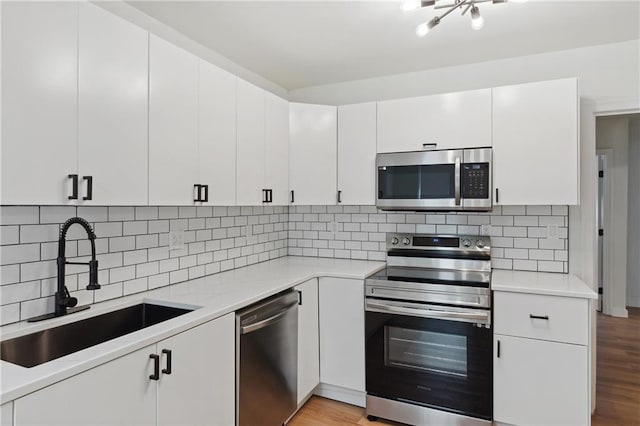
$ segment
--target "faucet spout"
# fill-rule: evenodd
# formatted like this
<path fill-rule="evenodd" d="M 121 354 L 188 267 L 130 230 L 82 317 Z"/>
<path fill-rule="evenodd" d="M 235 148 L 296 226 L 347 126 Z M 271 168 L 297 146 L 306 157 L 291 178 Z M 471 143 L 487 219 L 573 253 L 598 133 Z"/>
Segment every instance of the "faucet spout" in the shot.
<path fill-rule="evenodd" d="M 55 316 L 67 315 L 67 308 L 74 307 L 77 303 L 77 299 L 71 296 L 65 284 L 65 272 L 67 264 L 84 264 L 89 266 L 89 283 L 86 290 L 95 290 L 100 288 L 98 281 L 98 262 L 96 259 L 95 240 L 96 236 L 91 226 L 85 219 L 78 217 L 73 217 L 66 221 L 61 227 L 59 239 L 57 265 L 58 272 L 57 285 L 57 291 L 55 295 Z M 74 262 L 68 262 L 65 255 L 66 245 L 66 236 L 69 229 L 73 224 L 77 224 L 83 227 L 86 232 L 91 245 L 91 259 L 88 263 Z"/>

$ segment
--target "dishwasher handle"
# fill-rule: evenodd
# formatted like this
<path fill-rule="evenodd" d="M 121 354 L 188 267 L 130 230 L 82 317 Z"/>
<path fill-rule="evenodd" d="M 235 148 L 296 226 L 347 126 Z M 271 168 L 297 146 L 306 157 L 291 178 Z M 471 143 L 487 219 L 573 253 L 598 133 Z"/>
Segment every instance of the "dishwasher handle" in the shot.
<path fill-rule="evenodd" d="M 261 329 L 273 324 L 277 322 L 281 319 L 292 309 L 297 307 L 298 302 L 297 301 L 288 305 L 282 310 L 278 312 L 270 317 L 252 324 L 245 326 L 240 327 L 240 334 L 247 334 Z"/>

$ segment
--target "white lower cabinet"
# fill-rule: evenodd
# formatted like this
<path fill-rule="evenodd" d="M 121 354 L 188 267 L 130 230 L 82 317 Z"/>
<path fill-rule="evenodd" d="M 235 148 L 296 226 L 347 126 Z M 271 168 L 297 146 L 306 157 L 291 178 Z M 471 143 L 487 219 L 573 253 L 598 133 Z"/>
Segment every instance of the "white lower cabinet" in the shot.
<path fill-rule="evenodd" d="M 494 295 L 494 357 L 493 361 L 494 381 L 494 421 L 502 423 L 517 425 L 588 425 L 590 421 L 590 348 L 588 338 L 590 319 L 587 299 L 534 294 L 502 292 L 496 291 Z"/>
<path fill-rule="evenodd" d="M 299 404 L 315 389 L 319 382 L 320 367 L 319 350 L 318 279 L 314 278 L 294 288 L 300 293 L 300 305 L 298 311 L 298 359 L 297 402 Z"/>
<path fill-rule="evenodd" d="M 9 402 L 0 406 L 0 425 L 5 426 L 9 426 L 13 424 L 13 402 Z"/>
<path fill-rule="evenodd" d="M 139 350 L 30 394 L 15 401 L 15 425 L 76 425 L 80 426 L 98 423 L 109 424 L 152 425 L 156 424 L 156 403 L 157 383 L 148 377 L 153 371 L 153 362 L 148 355 L 155 353 L 155 344 Z"/>
<path fill-rule="evenodd" d="M 164 360 L 161 364 L 162 368 L 166 368 L 167 354 L 162 350 L 170 350 L 172 361 L 171 374 L 162 374 L 158 383 L 157 408 L 157 425 L 233 425 L 235 421 L 235 315 L 231 313 L 223 317 L 167 339 L 157 344 L 157 350 Z"/>
<path fill-rule="evenodd" d="M 181 425 L 204 424 L 225 426 L 235 424 L 235 315 L 231 313 L 209 322 L 72 377 L 30 394 L 15 401 L 15 425 L 87 425 L 92 424 L 147 425 Z M 150 355 L 159 355 L 159 380 L 151 379 L 155 363 Z M 162 350 L 171 350 L 170 355 Z"/>
<path fill-rule="evenodd" d="M 319 283 L 320 354 L 320 380 L 323 384 L 327 384 L 361 392 L 365 392 L 365 357 L 364 334 L 364 284 L 362 280 L 334 278 L 320 278 Z"/>
<path fill-rule="evenodd" d="M 588 363 L 588 350 L 585 346 L 498 335 L 494 336 L 496 349 L 500 344 L 500 355 L 494 358 L 494 419 L 500 422 L 517 425 L 589 425 L 589 398 L 590 390 L 587 379 Z"/>

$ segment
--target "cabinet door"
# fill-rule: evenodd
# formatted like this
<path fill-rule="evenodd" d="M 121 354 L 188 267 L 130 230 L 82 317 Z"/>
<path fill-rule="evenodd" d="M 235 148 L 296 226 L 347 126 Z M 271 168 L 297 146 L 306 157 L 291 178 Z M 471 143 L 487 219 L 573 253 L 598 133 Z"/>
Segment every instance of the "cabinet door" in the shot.
<path fill-rule="evenodd" d="M 338 189 L 340 193 L 340 203 L 354 205 L 375 205 L 375 184 L 376 172 L 375 168 L 376 146 L 376 103 L 365 103 L 364 104 L 348 105 L 338 107 Z"/>
<path fill-rule="evenodd" d="M 83 204 L 115 204 L 134 205 L 147 204 L 148 172 L 147 166 L 148 160 L 148 32 L 93 4 L 80 2 L 79 29 L 79 175 L 93 177 L 93 201 L 83 201 Z"/>
<path fill-rule="evenodd" d="M 494 198 L 496 204 L 511 205 L 579 204 L 579 183 L 578 104 L 579 100 L 577 80 L 573 78 L 502 87 L 493 89 L 493 159 L 494 185 L 499 195 Z"/>
<path fill-rule="evenodd" d="M 18 399 L 14 403 L 15 425 L 86 425 L 98 423 L 113 425 L 119 424 L 142 425 L 156 425 L 156 396 L 157 382 L 149 379 L 149 375 L 153 373 L 153 362 L 148 355 L 155 353 L 156 345 L 152 345 L 67 379 Z"/>
<path fill-rule="evenodd" d="M 2 107 L 1 204 L 61 204 L 76 203 L 67 198 L 72 194 L 70 181 L 66 175 L 77 173 L 77 132 L 78 4 L 74 2 L 3 2 L 1 20 L 2 54 Z"/>
<path fill-rule="evenodd" d="M 0 406 L 0 425 L 5 426 L 9 426 L 13 425 L 13 402 L 9 402 Z"/>
<path fill-rule="evenodd" d="M 298 311 L 298 376 L 297 387 L 298 391 L 297 402 L 299 404 L 312 392 L 319 382 L 320 367 L 319 352 L 319 323 L 318 300 L 318 279 L 312 279 L 294 288 L 300 293 L 300 305 Z"/>
<path fill-rule="evenodd" d="M 209 322 L 158 343 L 158 352 L 161 356 L 161 368 L 167 368 L 168 355 L 161 353 L 163 349 L 171 350 L 171 374 L 162 373 L 158 388 L 157 412 L 159 425 L 233 425 L 235 421 L 235 313 L 230 313 L 225 316 Z"/>
<path fill-rule="evenodd" d="M 289 160 L 289 102 L 270 93 L 265 93 L 265 187 L 272 190 L 272 200 L 271 205 L 289 205 L 289 172 L 288 168 Z"/>
<path fill-rule="evenodd" d="M 331 106 L 290 103 L 290 154 L 289 163 L 290 189 L 294 191 L 295 204 L 302 205 L 331 205 L 336 204 L 337 178 L 337 107 Z"/>
<path fill-rule="evenodd" d="M 583 346 L 507 336 L 496 334 L 494 338 L 494 349 L 500 344 L 500 353 L 498 358 L 496 349 L 494 357 L 494 420 L 515 425 L 589 425 L 589 407 L 590 389 L 588 385 L 588 360 L 587 347 Z"/>
<path fill-rule="evenodd" d="M 238 205 L 263 205 L 263 191 L 265 187 L 265 91 L 242 80 L 238 80 L 237 93 L 237 171 L 237 190 L 236 200 Z"/>
<path fill-rule="evenodd" d="M 199 149 L 198 154 L 199 168 L 199 184 L 209 185 L 209 205 L 235 205 L 236 201 L 236 108 L 237 90 L 236 86 L 237 78 L 231 74 L 207 62 L 199 60 Z"/>
<path fill-rule="evenodd" d="M 436 144 L 426 147 L 432 149 L 443 149 L 491 146 L 491 89 L 476 90 L 378 102 L 378 152 L 420 151 L 425 148 L 422 144 Z"/>
<path fill-rule="evenodd" d="M 320 353 L 320 382 L 364 392 L 365 388 L 364 308 L 364 285 L 362 280 L 330 278 L 320 278 L 319 283 Z"/>
<path fill-rule="evenodd" d="M 149 96 L 149 205 L 187 205 L 195 203 L 193 186 L 197 183 L 198 105 L 198 58 L 191 54 L 153 35 L 150 35 Z"/>

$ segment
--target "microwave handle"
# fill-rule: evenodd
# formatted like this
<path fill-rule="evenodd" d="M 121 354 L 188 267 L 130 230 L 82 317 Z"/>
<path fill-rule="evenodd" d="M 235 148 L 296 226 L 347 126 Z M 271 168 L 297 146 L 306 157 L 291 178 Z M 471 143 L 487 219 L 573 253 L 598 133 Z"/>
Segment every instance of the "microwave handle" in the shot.
<path fill-rule="evenodd" d="M 459 156 L 455 160 L 455 205 L 460 207 L 461 203 L 461 167 L 461 161 Z"/>

